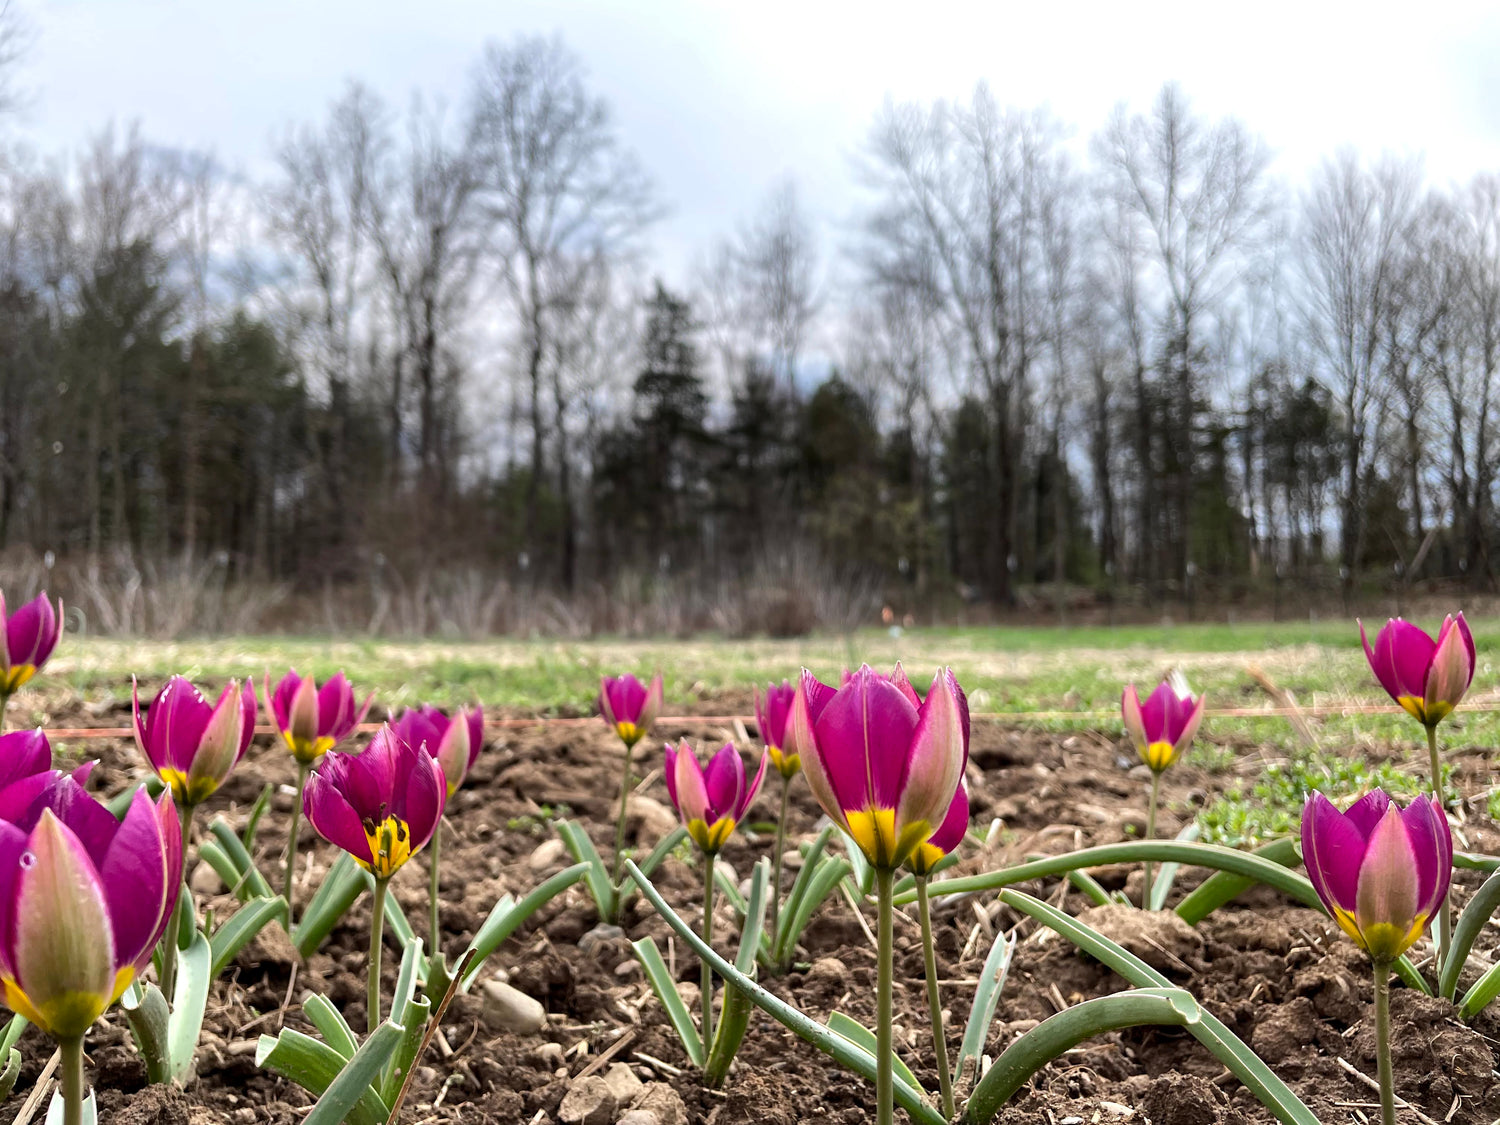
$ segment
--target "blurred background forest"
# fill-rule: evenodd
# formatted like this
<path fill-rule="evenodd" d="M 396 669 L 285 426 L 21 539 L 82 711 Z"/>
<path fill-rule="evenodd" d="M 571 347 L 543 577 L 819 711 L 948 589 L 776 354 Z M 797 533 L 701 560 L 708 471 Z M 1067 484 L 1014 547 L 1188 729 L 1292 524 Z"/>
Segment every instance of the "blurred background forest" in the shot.
<path fill-rule="evenodd" d="M 43 586 L 67 598 L 91 632 L 283 629 L 401 633 L 800 632 L 888 622 L 1336 612 L 1445 586 L 1492 593 L 1500 551 L 1494 496 L 1500 447 L 1500 174 L 1437 187 L 1416 158 L 1365 159 L 1335 151 L 1303 182 L 1272 178 L 1268 145 L 1235 120 L 1205 117 L 1175 84 L 1101 122 L 1058 122 L 1046 110 L 998 104 L 982 83 L 956 101 L 871 106 L 867 137 L 848 165 L 865 203 L 831 227 L 812 221 L 790 177 L 701 251 L 691 284 L 669 289 L 652 270 L 651 235 L 673 194 L 625 145 L 584 61 L 559 38 L 518 38 L 477 48 L 466 100 L 450 106 L 420 94 L 393 106 L 360 83 L 274 139 L 274 175 L 252 182 L 204 153 L 156 146 L 141 126 L 109 123 L 77 154 L 6 152 L 0 162 L 0 563 L 7 595 Z M 12 18 L 6 62 L 25 47 Z"/>

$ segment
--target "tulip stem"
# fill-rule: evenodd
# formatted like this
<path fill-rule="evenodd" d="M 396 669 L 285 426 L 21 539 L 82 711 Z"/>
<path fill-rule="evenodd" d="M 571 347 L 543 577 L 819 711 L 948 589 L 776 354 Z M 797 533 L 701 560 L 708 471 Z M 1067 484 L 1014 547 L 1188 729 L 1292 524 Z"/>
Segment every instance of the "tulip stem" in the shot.
<path fill-rule="evenodd" d="M 617 921 L 620 905 L 620 885 L 626 829 L 627 806 L 631 777 L 631 753 L 633 746 L 627 743 L 625 750 L 620 795 L 620 806 L 616 828 L 612 874 L 612 888 L 609 917 L 603 920 L 611 923 Z"/>
<path fill-rule="evenodd" d="M 381 984 L 380 974 L 384 915 L 388 879 L 375 878 L 367 989 L 367 1034 L 373 1034 L 380 1022 Z"/>
<path fill-rule="evenodd" d="M 84 1094 L 82 1036 L 58 1040 L 60 1082 L 64 1108 L 63 1125 L 82 1125 Z"/>
<path fill-rule="evenodd" d="M 292 813 L 284 880 L 284 894 L 288 907 L 288 932 L 294 920 L 293 891 L 295 870 L 297 858 L 297 847 L 304 792 L 309 770 L 306 764 L 298 762 L 298 777 Z"/>
<path fill-rule="evenodd" d="M 1151 785 L 1145 838 L 1149 841 L 1156 839 L 1156 822 L 1161 776 L 1161 772 L 1153 771 Z M 1152 863 L 1149 859 L 1144 861 L 1144 876 L 1141 903 L 1143 909 L 1149 908 L 1151 897 L 1152 876 L 1153 872 Z"/>
<path fill-rule="evenodd" d="M 713 976 L 711 967 L 707 959 L 703 959 L 701 965 L 701 977 L 702 1029 L 705 1052 L 711 1048 L 713 1039 Z M 705 860 L 703 922 L 702 931 L 704 943 L 711 947 L 713 934 L 713 910 L 715 853 L 706 853 Z"/>
<path fill-rule="evenodd" d="M 170 1006 L 172 1002 L 175 988 L 176 966 L 184 910 L 191 910 L 192 906 L 184 894 L 179 893 L 172 915 L 172 919 L 164 936 L 164 946 L 162 950 L 162 992 Z M 189 850 L 194 807 L 186 804 L 178 806 L 183 856 L 187 856 Z M 184 881 L 188 878 L 189 870 L 184 862 Z"/>
<path fill-rule="evenodd" d="M 893 908 L 892 901 L 893 869 L 878 865 L 874 870 L 878 907 L 877 958 L 877 1011 L 875 1024 L 876 1056 L 877 1125 L 893 1125 L 894 1114 L 893 1079 Z"/>
<path fill-rule="evenodd" d="M 1374 983 L 1377 1063 L 1383 1125 L 1395 1125 L 1394 1088 L 1390 1042 L 1389 984 L 1390 964 L 1385 962 L 1376 962 L 1373 967 Z"/>
<path fill-rule="evenodd" d="M 1444 902 L 1438 907 L 1436 942 L 1436 962 L 1441 970 L 1444 957 L 1448 954 L 1451 941 L 1452 918 L 1451 911 L 1451 895 L 1445 895 Z M 1441 809 L 1445 810 L 1440 758 L 1435 724 L 1426 726 L 1431 766 L 1432 788 L 1433 795 Z"/>
<path fill-rule="evenodd" d="M 772 894 L 769 906 L 769 931 L 773 949 L 778 935 L 778 923 L 783 862 L 783 856 L 785 848 L 786 822 L 789 803 L 790 779 L 783 775 L 783 782 L 773 864 Z"/>
<path fill-rule="evenodd" d="M 919 874 L 916 878 L 917 899 L 923 944 L 927 996 L 934 1043 L 935 1063 L 938 1070 L 944 1119 L 952 1121 L 955 1110 L 943 1021 L 926 877 Z"/>
<path fill-rule="evenodd" d="M 440 817 L 431 839 L 430 852 L 430 870 L 429 885 L 430 907 L 430 951 L 435 956 L 441 953 L 441 938 L 439 896 L 441 831 L 442 823 Z"/>

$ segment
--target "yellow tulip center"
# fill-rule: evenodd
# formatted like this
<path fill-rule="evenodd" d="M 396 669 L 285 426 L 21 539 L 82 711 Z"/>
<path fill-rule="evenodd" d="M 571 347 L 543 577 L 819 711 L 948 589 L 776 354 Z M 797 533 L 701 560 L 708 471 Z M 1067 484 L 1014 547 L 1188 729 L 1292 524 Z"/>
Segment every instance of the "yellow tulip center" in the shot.
<path fill-rule="evenodd" d="M 363 825 L 373 862 L 367 863 L 358 857 L 354 857 L 379 879 L 387 879 L 409 859 L 412 852 L 409 825 L 394 817 L 387 817 L 377 823 L 367 819 Z"/>

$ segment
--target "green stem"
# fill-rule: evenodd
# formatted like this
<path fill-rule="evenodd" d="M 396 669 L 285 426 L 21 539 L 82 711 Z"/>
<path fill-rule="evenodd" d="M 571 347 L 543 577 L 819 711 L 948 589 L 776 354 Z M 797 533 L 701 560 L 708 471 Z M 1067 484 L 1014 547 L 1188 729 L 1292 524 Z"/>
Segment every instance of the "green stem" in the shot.
<path fill-rule="evenodd" d="M 955 1109 L 942 1013 L 926 877 L 918 875 L 916 879 L 920 921 L 924 954 L 924 964 L 929 1012 L 932 1027 L 936 1065 L 938 1070 L 944 1119 L 952 1121 Z"/>
<path fill-rule="evenodd" d="M 620 805 L 616 828 L 611 886 L 610 917 L 604 920 L 610 922 L 617 921 L 620 904 L 620 885 L 626 830 L 627 806 L 631 777 L 631 760 L 632 744 L 627 744 L 625 748 L 620 794 Z"/>
<path fill-rule="evenodd" d="M 1373 967 L 1374 978 L 1377 1062 L 1383 1125 L 1395 1125 L 1394 1088 L 1390 1042 L 1389 985 L 1390 963 L 1376 962 Z"/>
<path fill-rule="evenodd" d="M 0 733 L 3 733 L 5 729 L 5 718 L 10 698 L 10 693 L 0 694 Z"/>
<path fill-rule="evenodd" d="M 373 1034 L 380 1022 L 380 1008 L 381 982 L 380 975 L 384 913 L 388 879 L 376 878 L 375 883 L 368 970 L 367 995 L 367 1034 Z"/>
<path fill-rule="evenodd" d="M 874 871 L 878 904 L 877 960 L 876 1069 L 877 1104 L 876 1125 L 893 1125 L 894 1112 L 893 1061 L 892 1027 L 893 1023 L 893 870 L 885 867 L 876 867 Z"/>
<path fill-rule="evenodd" d="M 712 1025 L 713 1019 L 713 976 L 712 969 L 707 959 L 702 959 L 700 985 L 702 1009 L 702 1033 L 705 1050 L 710 1049 L 713 1041 Z M 712 947 L 714 878 L 715 854 L 709 853 L 705 857 L 704 896 L 702 933 L 705 944 Z"/>
<path fill-rule="evenodd" d="M 1161 776 L 1161 772 L 1153 771 L 1149 801 L 1146 834 L 1146 840 L 1154 840 L 1156 835 L 1156 822 Z M 1142 908 L 1149 908 L 1151 895 L 1152 873 L 1152 864 L 1149 859 L 1144 862 L 1144 881 L 1141 904 Z"/>
<path fill-rule="evenodd" d="M 164 936 L 165 943 L 162 952 L 162 992 L 170 1005 L 174 995 L 177 958 L 184 910 L 192 910 L 192 905 L 184 893 L 179 893 L 170 924 Z M 183 853 L 186 858 L 189 850 L 194 807 L 184 804 L 178 807 Z M 188 880 L 189 872 L 185 862 L 184 869 L 184 883 Z"/>
<path fill-rule="evenodd" d="M 60 1081 L 64 1107 L 63 1120 L 64 1125 L 82 1125 L 84 1094 L 82 1037 L 58 1040 Z"/>
<path fill-rule="evenodd" d="M 287 921 L 289 929 L 294 921 L 293 890 L 300 822 L 303 802 L 303 794 L 309 770 L 308 765 L 298 762 L 298 777 L 292 813 L 284 880 L 284 896 L 288 905 L 288 914 Z"/>
<path fill-rule="evenodd" d="M 1452 927 L 1451 893 L 1438 908 L 1436 943 L 1436 962 L 1440 968 L 1450 948 Z M 1436 724 L 1426 726 L 1431 767 L 1432 792 L 1440 807 L 1445 808 L 1440 759 L 1436 731 Z"/>
<path fill-rule="evenodd" d="M 772 891 L 769 906 L 769 930 L 772 946 L 774 948 L 778 933 L 778 921 L 781 892 L 781 880 L 785 845 L 786 823 L 789 801 L 790 779 L 783 775 L 783 782 L 773 864 Z"/>
<path fill-rule="evenodd" d="M 430 843 L 430 870 L 429 885 L 430 907 L 430 952 L 436 957 L 441 951 L 441 938 L 439 896 L 441 831 L 442 825 L 440 819 Z"/>

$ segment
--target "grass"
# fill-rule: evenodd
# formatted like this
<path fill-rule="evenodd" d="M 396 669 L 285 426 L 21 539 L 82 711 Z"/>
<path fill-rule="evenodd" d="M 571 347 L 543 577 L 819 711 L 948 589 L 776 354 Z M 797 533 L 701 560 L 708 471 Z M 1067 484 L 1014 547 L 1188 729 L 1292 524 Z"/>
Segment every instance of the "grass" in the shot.
<path fill-rule="evenodd" d="M 552 717 L 591 714 L 601 672 L 664 672 L 668 709 L 708 707 L 730 693 L 725 705 L 747 711 L 751 685 L 790 676 L 805 664 L 826 680 L 863 659 L 881 668 L 901 659 L 920 689 L 938 664 L 953 665 L 977 713 L 1083 712 L 1076 717 L 1021 720 L 1041 730 L 1091 729 L 1119 737 L 1118 696 L 1126 681 L 1147 687 L 1177 667 L 1214 707 L 1260 707 L 1272 703 L 1247 670 L 1252 664 L 1305 707 L 1347 708 L 1387 702 L 1366 666 L 1354 621 L 1101 627 L 869 630 L 848 636 L 789 640 L 494 640 L 481 642 L 264 636 L 166 642 L 68 636 L 45 674 L 13 703 L 11 723 L 49 722 L 48 713 L 78 702 L 128 701 L 132 672 L 148 693 L 174 671 L 210 686 L 232 675 L 279 676 L 290 665 L 323 679 L 340 670 L 390 709 L 426 702 L 447 706 L 477 700 L 506 711 Z M 1413 791 L 1426 770 L 1419 729 L 1405 715 L 1343 713 L 1312 721 L 1317 749 L 1302 746 L 1288 721 L 1279 717 L 1211 718 L 1195 753 L 1209 769 L 1231 770 L 1251 747 L 1274 757 L 1274 764 L 1202 813 L 1206 837 L 1235 842 L 1284 833 L 1293 822 L 1308 786 L 1339 797 L 1379 783 L 1402 793 Z M 1441 729 L 1446 745 L 1489 745 L 1500 740 L 1500 713 L 1462 710 Z M 1481 659 L 1470 701 L 1499 700 L 1488 655 L 1500 644 L 1500 618 L 1472 622 Z"/>

